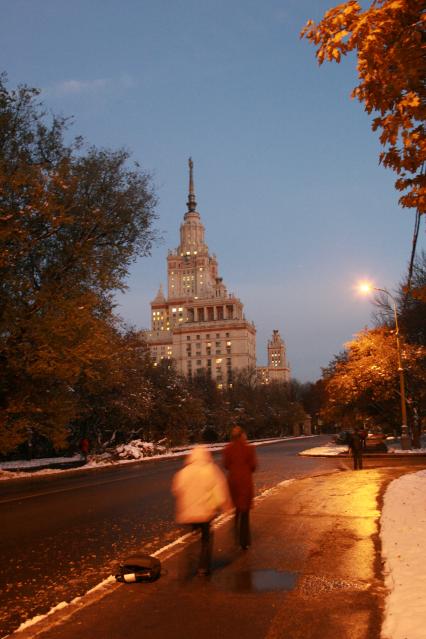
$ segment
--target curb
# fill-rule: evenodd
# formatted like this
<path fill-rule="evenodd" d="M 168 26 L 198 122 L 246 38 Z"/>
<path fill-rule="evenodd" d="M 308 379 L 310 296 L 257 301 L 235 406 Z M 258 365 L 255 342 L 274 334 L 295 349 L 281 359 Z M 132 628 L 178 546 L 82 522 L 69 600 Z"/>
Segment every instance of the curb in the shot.
<path fill-rule="evenodd" d="M 400 459 L 426 458 L 426 453 L 397 453 L 399 454 L 391 453 L 364 453 L 362 457 L 366 459 L 373 458 Z M 321 453 L 317 454 L 304 455 L 301 451 L 298 455 L 304 457 L 315 457 L 343 459 L 352 459 L 352 455 L 347 453 L 340 453 L 336 455 L 322 454 Z"/>

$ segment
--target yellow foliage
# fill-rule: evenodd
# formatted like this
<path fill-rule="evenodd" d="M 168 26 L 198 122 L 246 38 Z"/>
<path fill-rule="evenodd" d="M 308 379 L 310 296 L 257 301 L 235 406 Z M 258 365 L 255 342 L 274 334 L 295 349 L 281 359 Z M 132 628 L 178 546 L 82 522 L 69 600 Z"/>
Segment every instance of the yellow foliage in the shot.
<path fill-rule="evenodd" d="M 373 120 L 373 130 L 381 129 L 380 141 L 386 148 L 380 155 L 380 161 L 399 174 L 397 188 L 408 192 L 399 199 L 402 205 L 418 209 L 420 214 L 426 212 L 426 178 L 424 168 L 426 160 L 425 128 L 426 112 L 426 89 L 424 80 L 426 69 L 426 42 L 424 36 L 426 21 L 423 0 L 374 0 L 365 11 L 357 1 L 351 0 L 329 10 L 318 24 L 308 21 L 300 34 L 317 46 L 316 56 L 320 65 L 326 60 L 340 62 L 341 57 L 351 51 L 357 51 L 359 83 L 351 95 L 363 103 L 368 113 L 377 112 L 382 116 Z"/>

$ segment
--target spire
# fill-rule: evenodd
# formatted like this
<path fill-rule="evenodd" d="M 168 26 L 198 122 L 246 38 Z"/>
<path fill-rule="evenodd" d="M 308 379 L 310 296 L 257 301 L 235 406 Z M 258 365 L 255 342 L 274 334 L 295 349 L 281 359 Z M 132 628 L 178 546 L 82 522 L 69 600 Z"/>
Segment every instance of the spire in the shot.
<path fill-rule="evenodd" d="M 162 303 L 166 301 L 165 298 L 163 290 L 162 284 L 160 283 L 159 289 L 157 294 L 152 303 L 158 303 L 156 304 Z"/>
<path fill-rule="evenodd" d="M 196 203 L 194 186 L 193 177 L 193 162 L 191 156 L 188 161 L 189 169 L 189 193 L 188 200 L 187 204 L 189 213 L 196 211 Z"/>

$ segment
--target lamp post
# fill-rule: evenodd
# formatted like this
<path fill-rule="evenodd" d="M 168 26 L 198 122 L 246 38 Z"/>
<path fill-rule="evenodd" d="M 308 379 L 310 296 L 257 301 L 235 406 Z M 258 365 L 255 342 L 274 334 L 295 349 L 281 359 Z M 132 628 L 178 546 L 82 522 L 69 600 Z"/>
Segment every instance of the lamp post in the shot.
<path fill-rule="evenodd" d="M 398 367 L 400 391 L 401 409 L 401 417 L 402 421 L 401 428 L 401 448 L 406 450 L 412 447 L 408 433 L 405 388 L 404 371 L 402 364 L 401 349 L 399 333 L 399 325 L 398 321 L 396 301 L 393 295 L 385 289 L 375 287 L 367 283 L 362 283 L 359 288 L 362 293 L 367 293 L 373 290 L 382 292 L 392 300 L 395 324 L 395 331 L 397 350 L 397 363 Z"/>

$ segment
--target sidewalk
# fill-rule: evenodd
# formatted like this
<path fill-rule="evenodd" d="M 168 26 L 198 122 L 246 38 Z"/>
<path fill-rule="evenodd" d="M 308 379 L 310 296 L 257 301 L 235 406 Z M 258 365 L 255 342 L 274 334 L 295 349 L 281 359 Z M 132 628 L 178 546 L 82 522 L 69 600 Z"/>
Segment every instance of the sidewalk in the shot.
<path fill-rule="evenodd" d="M 195 561 L 198 545 L 186 542 L 164 551 L 162 556 L 163 576 L 153 584 L 110 584 L 90 595 L 88 605 L 74 604 L 19 633 L 19 639 L 39 637 L 43 639 L 111 639 L 148 637 L 152 639 L 209 639 L 238 637 L 252 639 L 379 639 L 385 593 L 380 552 L 379 520 L 384 490 L 390 481 L 414 469 L 401 467 L 370 469 L 359 472 L 347 471 L 285 482 L 257 501 L 252 514 L 253 545 L 246 553 L 233 547 L 232 522 L 230 518 L 215 530 L 213 576 L 184 578 L 183 570 L 192 556 Z"/>

